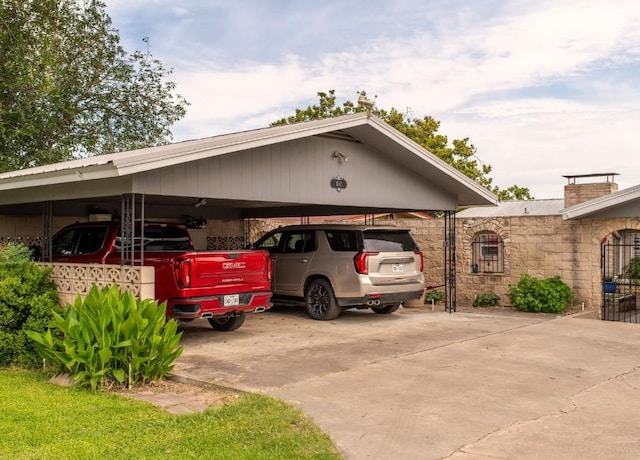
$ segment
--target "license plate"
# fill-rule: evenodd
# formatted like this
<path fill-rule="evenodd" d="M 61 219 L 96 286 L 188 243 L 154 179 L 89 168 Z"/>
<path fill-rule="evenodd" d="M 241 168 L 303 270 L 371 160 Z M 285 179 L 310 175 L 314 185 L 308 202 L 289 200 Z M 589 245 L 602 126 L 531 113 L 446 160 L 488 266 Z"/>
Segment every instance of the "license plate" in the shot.
<path fill-rule="evenodd" d="M 392 264 L 391 269 L 392 269 L 392 273 L 400 273 L 404 271 L 404 267 L 403 264 Z"/>
<path fill-rule="evenodd" d="M 235 306 L 239 305 L 239 294 L 235 294 L 233 295 L 225 295 L 223 298 L 223 303 L 224 307 L 228 307 Z"/>

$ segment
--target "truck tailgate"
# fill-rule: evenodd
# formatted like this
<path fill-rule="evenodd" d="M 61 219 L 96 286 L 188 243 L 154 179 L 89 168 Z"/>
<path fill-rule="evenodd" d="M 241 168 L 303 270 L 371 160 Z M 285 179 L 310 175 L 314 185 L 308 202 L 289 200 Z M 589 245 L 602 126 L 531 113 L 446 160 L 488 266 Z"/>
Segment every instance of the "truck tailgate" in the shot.
<path fill-rule="evenodd" d="M 196 252 L 187 255 L 191 260 L 192 265 L 191 278 L 191 289 L 217 287 L 233 288 L 236 292 L 259 291 L 270 291 L 270 275 L 269 270 L 271 265 L 268 252 L 260 250 L 243 250 L 239 251 L 209 251 L 200 253 Z"/>

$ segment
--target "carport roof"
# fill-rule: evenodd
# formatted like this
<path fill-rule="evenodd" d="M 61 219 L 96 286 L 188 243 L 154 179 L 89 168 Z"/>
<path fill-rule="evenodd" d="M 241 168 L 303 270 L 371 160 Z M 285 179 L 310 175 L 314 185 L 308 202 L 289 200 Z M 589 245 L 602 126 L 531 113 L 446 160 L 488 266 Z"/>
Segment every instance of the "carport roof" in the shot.
<path fill-rule="evenodd" d="M 0 174 L 0 203 L 20 204 L 20 198 L 16 196 L 15 190 L 29 190 L 29 202 L 33 202 L 34 196 L 40 196 L 42 201 L 48 201 L 46 186 L 92 180 L 110 179 L 128 176 L 208 158 L 314 136 L 332 137 L 360 142 L 373 149 L 391 154 L 398 161 L 457 198 L 459 206 L 478 206 L 495 205 L 499 202 L 495 195 L 431 153 L 378 118 L 368 116 L 365 112 L 345 116 L 229 134 L 130 151 L 102 155 Z M 13 198 L 7 201 L 7 193 L 13 194 Z M 122 190 L 123 195 L 131 190 Z"/>

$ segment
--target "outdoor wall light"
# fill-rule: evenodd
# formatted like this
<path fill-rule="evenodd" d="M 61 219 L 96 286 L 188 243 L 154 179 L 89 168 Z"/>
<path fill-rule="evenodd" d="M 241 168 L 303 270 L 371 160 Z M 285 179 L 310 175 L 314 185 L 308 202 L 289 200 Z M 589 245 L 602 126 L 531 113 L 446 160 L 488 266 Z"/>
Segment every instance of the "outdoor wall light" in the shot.
<path fill-rule="evenodd" d="M 339 163 L 345 163 L 348 161 L 349 157 L 348 155 L 345 155 L 339 152 L 335 151 L 332 155 L 333 160 L 334 159 L 338 159 Z"/>
<path fill-rule="evenodd" d="M 205 198 L 201 198 L 195 205 L 196 209 L 198 207 L 205 206 L 207 204 L 207 200 Z"/>

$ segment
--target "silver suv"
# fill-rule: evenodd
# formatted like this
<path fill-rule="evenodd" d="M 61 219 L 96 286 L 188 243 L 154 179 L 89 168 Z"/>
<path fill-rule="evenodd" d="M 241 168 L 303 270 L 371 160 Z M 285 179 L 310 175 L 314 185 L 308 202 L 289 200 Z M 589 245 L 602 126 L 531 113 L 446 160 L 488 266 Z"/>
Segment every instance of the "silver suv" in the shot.
<path fill-rule="evenodd" d="M 272 285 L 274 304 L 299 303 L 304 303 L 311 317 L 320 320 L 330 320 L 337 317 L 344 308 L 370 308 L 376 313 L 389 314 L 397 310 L 402 302 L 419 298 L 424 291 L 423 257 L 409 230 L 393 227 L 349 225 L 298 225 L 279 228 L 266 234 L 255 243 L 254 248 L 269 250 L 274 268 Z"/>

